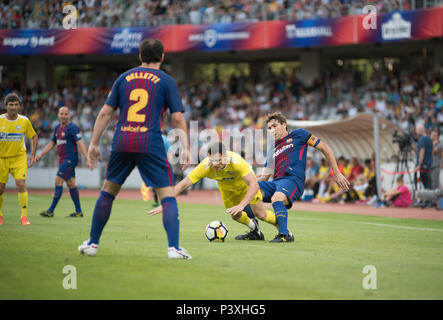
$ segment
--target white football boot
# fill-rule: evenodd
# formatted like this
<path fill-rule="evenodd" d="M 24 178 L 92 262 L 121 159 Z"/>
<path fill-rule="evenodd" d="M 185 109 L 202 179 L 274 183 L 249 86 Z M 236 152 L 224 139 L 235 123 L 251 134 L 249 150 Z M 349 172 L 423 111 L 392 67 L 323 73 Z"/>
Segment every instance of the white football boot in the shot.
<path fill-rule="evenodd" d="M 81 254 L 85 254 L 89 256 L 96 256 L 98 249 L 98 245 L 96 244 L 90 243 L 92 244 L 88 245 L 89 240 L 85 240 L 81 245 L 79 245 L 78 249 Z"/>
<path fill-rule="evenodd" d="M 181 250 L 178 250 L 174 247 L 168 247 L 168 258 L 171 259 L 192 259 L 192 256 L 188 253 L 186 249 L 182 248 L 179 249 Z"/>

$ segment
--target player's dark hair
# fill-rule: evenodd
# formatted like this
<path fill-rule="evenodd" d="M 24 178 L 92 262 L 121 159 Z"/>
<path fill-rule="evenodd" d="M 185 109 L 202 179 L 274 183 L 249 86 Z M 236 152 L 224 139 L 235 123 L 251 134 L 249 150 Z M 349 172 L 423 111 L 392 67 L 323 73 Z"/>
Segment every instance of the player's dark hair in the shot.
<path fill-rule="evenodd" d="M 164 51 L 164 48 L 162 42 L 156 39 L 145 39 L 140 43 L 139 50 L 140 58 L 142 62 L 147 63 L 154 63 L 161 62 Z"/>
<path fill-rule="evenodd" d="M 17 102 L 21 103 L 20 97 L 16 94 L 14 93 L 10 93 L 7 95 L 6 96 L 4 100 L 4 105 L 6 106 L 8 103 L 13 102 Z"/>
<path fill-rule="evenodd" d="M 208 147 L 208 155 L 211 155 L 220 153 L 223 155 L 227 154 L 226 153 L 226 148 L 223 142 L 212 142 Z"/>
<path fill-rule="evenodd" d="M 404 181 L 403 175 L 399 175 L 401 176 L 398 176 L 396 180 L 398 184 L 398 182 L 399 182 L 403 183 Z"/>
<path fill-rule="evenodd" d="M 279 112 L 275 112 L 275 113 L 268 114 L 265 120 L 266 123 L 268 123 L 272 120 L 276 120 L 277 122 L 281 124 L 285 124 L 287 123 L 286 118 L 283 114 Z"/>

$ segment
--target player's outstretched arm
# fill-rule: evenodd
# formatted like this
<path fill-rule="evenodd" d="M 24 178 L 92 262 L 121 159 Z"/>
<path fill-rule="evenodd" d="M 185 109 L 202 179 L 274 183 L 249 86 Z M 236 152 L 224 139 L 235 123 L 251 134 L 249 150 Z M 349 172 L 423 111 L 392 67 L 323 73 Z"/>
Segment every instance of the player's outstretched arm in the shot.
<path fill-rule="evenodd" d="M 39 155 L 38 154 L 35 160 L 37 162 L 48 153 L 54 148 L 55 144 L 53 141 L 50 141 L 44 148 Z"/>
<path fill-rule="evenodd" d="M 177 197 L 180 193 L 184 191 L 188 188 L 193 184 L 190 179 L 189 177 L 186 177 L 177 184 L 174 188 L 175 197 Z M 149 211 L 148 214 L 152 215 L 156 215 L 162 212 L 162 206 L 158 206 L 158 207 L 154 209 Z"/>
<path fill-rule="evenodd" d="M 350 186 L 350 182 L 343 175 L 339 170 L 338 167 L 335 157 L 332 151 L 328 145 L 322 141 L 320 141 L 318 145 L 316 147 L 317 150 L 321 151 L 324 155 L 334 173 L 334 178 L 336 182 L 341 189 L 345 191 L 348 191 Z"/>

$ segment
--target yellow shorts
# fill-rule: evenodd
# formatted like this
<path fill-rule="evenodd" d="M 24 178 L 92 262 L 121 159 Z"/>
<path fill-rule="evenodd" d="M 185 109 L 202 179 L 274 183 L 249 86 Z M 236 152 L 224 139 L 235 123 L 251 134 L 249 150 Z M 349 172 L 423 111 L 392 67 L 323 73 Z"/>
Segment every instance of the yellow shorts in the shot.
<path fill-rule="evenodd" d="M 333 192 L 335 193 L 339 191 L 340 191 L 340 187 L 335 183 L 334 184 L 332 187 Z"/>
<path fill-rule="evenodd" d="M 27 176 L 27 157 L 26 153 L 22 153 L 22 154 L 14 157 L 0 158 L 0 183 L 7 184 L 9 177 L 10 172 L 15 180 L 22 179 L 26 180 Z"/>
<path fill-rule="evenodd" d="M 221 194 L 221 195 L 225 208 L 230 208 L 239 204 L 244 198 L 246 194 L 248 189 L 246 188 L 244 189 L 232 191 L 230 190 L 225 190 L 219 189 Z M 260 190 L 259 190 L 252 201 L 251 200 L 250 204 L 255 204 L 263 200 L 262 195 Z"/>

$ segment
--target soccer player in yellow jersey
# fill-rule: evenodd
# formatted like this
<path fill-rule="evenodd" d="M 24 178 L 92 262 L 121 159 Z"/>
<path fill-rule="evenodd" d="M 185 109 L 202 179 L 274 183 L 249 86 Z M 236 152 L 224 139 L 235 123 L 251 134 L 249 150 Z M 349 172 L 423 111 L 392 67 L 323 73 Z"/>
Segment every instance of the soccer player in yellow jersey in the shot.
<path fill-rule="evenodd" d="M 17 114 L 21 105 L 19 96 L 11 92 L 5 98 L 4 103 L 7 113 L 0 115 L 0 226 L 2 223 L 2 207 L 5 187 L 9 177 L 10 172 L 15 180 L 18 191 L 18 201 L 21 208 L 21 216 L 20 220 L 22 225 L 30 225 L 29 221 L 27 217 L 28 201 L 28 193 L 26 188 L 27 166 L 28 168 L 26 150 L 24 140 L 25 135 L 32 140 L 32 147 L 29 162 L 30 168 L 35 162 L 35 157 L 38 141 L 38 137 L 34 130 L 30 121 L 27 117 Z"/>
<path fill-rule="evenodd" d="M 265 209 L 262 200 L 262 195 L 256 178 L 249 164 L 239 155 L 230 151 L 226 151 L 225 145 L 219 141 L 210 145 L 208 151 L 208 156 L 195 167 L 187 177 L 178 183 L 175 187 L 175 194 L 177 195 L 204 177 L 216 180 L 227 213 L 231 215 L 232 219 L 249 227 L 250 231 L 245 234 L 236 236 L 235 240 L 264 240 L 264 237 L 254 216 L 277 227 L 276 217 L 273 211 Z M 163 208 L 159 207 L 148 212 L 153 215 L 161 212 Z"/>

